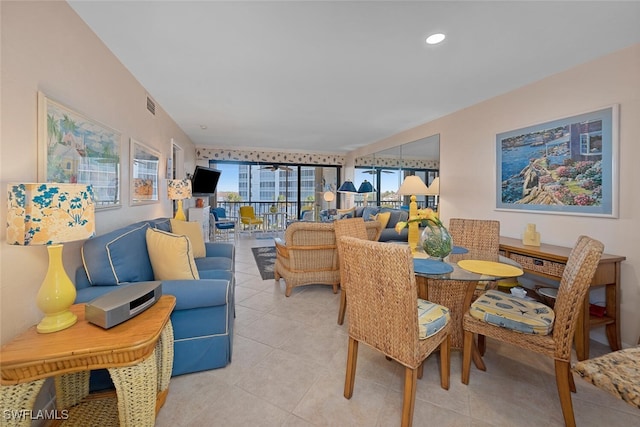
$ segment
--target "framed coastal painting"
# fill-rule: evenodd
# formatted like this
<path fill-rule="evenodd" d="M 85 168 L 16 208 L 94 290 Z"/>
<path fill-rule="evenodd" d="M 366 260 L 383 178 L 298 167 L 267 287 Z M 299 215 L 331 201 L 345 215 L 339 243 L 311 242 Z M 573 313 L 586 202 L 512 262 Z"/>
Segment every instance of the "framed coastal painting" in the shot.
<path fill-rule="evenodd" d="M 131 187 L 130 192 L 132 205 L 155 203 L 159 201 L 159 183 L 160 157 L 160 152 L 132 138 L 130 140 L 130 159 L 131 167 L 130 171 L 131 183 Z"/>
<path fill-rule="evenodd" d="M 555 214 L 618 217 L 618 104 L 603 109 L 501 133 L 496 136 L 497 171 L 496 186 L 496 209 Z"/>
<path fill-rule="evenodd" d="M 121 207 L 120 167 L 121 157 L 121 136 L 119 132 L 103 124 L 85 116 L 49 98 L 43 92 L 38 92 L 38 181 L 43 182 L 74 183 L 92 184 L 97 209 Z"/>

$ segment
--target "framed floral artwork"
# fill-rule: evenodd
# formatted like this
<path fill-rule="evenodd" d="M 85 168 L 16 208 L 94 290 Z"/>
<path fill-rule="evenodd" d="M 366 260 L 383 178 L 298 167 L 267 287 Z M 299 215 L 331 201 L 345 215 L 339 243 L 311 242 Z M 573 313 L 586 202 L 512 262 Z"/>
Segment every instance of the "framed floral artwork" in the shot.
<path fill-rule="evenodd" d="M 618 104 L 603 109 L 535 125 L 498 134 L 496 138 L 497 169 L 496 190 L 496 209 L 501 210 L 510 210 L 540 213 L 611 217 L 618 217 Z"/>
<path fill-rule="evenodd" d="M 119 132 L 79 113 L 64 105 L 49 98 L 42 92 L 38 92 L 38 181 L 43 182 L 91 184 L 93 188 L 96 209 L 112 208 L 121 206 L 120 166 L 121 162 L 121 136 Z"/>

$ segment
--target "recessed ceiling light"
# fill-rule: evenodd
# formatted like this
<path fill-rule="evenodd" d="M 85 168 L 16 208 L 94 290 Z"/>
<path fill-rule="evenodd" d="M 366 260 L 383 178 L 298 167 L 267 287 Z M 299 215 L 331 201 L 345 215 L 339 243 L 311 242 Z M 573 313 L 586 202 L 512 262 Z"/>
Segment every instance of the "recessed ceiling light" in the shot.
<path fill-rule="evenodd" d="M 207 126 L 205 125 L 200 125 L 200 127 L 202 130 L 206 130 L 207 128 Z"/>
<path fill-rule="evenodd" d="M 441 42 L 445 39 L 445 35 L 441 33 L 435 33 L 437 34 L 433 34 L 426 38 L 426 43 L 432 45 L 437 44 Z"/>

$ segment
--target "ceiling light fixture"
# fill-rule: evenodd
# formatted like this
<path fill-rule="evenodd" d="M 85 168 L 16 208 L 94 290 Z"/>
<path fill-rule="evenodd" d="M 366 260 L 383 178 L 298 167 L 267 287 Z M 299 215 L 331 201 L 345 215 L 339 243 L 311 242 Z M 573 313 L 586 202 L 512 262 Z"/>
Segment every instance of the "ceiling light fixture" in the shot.
<path fill-rule="evenodd" d="M 207 126 L 205 125 L 200 125 L 200 127 L 202 130 L 206 130 L 207 128 Z"/>
<path fill-rule="evenodd" d="M 445 38 L 446 37 L 444 34 L 440 33 L 435 33 L 437 34 L 433 34 L 426 38 L 426 43 L 432 45 L 438 44 L 442 42 Z"/>

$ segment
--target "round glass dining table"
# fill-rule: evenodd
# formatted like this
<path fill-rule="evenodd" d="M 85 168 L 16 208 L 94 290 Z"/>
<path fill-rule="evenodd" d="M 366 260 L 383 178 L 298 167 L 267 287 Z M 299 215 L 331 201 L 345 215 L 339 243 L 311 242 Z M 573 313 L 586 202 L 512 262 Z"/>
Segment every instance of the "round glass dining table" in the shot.
<path fill-rule="evenodd" d="M 464 249 L 465 248 L 454 248 L 454 252 L 442 260 L 429 259 L 428 255 L 420 250 L 414 251 L 414 268 L 416 279 L 418 297 L 444 306 L 449 308 L 453 327 L 451 333 L 451 347 L 455 349 L 462 349 L 463 343 L 463 327 L 462 320 L 465 313 L 470 307 L 474 293 L 479 282 L 495 282 L 499 280 L 524 274 L 520 265 L 514 261 L 498 254 Z M 464 260 L 473 260 L 472 264 L 474 272 L 461 267 L 458 263 Z"/>

